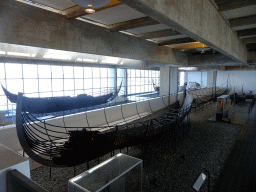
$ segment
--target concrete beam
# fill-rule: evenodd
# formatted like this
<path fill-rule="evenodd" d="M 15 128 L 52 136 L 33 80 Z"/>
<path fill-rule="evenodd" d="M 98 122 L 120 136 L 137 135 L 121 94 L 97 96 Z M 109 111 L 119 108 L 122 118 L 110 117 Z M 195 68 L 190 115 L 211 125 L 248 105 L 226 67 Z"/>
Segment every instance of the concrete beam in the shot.
<path fill-rule="evenodd" d="M 188 60 L 189 66 L 197 66 L 199 67 L 204 66 L 236 66 L 245 66 L 245 64 L 238 62 L 235 60 L 233 60 L 226 56 L 221 54 L 203 54 L 199 55 L 193 55 L 189 56 L 189 62 Z M 251 51 L 253 52 L 248 52 L 248 59 L 247 63 L 250 64 L 256 64 L 256 51 Z"/>
<path fill-rule="evenodd" d="M 124 34 L 120 33 L 112 33 L 107 29 L 77 20 L 67 20 L 64 16 L 16 1 L 10 0 L 0 0 L 0 24 L 1 28 L 0 33 L 0 42 L 14 44 L 23 45 L 76 52 L 125 58 L 177 65 L 187 65 L 187 55 L 184 53 L 178 53 L 167 47 L 159 47 L 157 44 Z"/>
<path fill-rule="evenodd" d="M 220 14 L 210 1 L 202 0 L 174 0 L 170 1 L 162 0 L 121 0 L 119 1 L 137 10 L 162 23 L 172 27 L 173 29 L 194 39 L 202 43 L 227 56 L 240 62 L 247 63 L 247 51 L 245 46 L 229 26 L 227 22 L 222 18 Z"/>

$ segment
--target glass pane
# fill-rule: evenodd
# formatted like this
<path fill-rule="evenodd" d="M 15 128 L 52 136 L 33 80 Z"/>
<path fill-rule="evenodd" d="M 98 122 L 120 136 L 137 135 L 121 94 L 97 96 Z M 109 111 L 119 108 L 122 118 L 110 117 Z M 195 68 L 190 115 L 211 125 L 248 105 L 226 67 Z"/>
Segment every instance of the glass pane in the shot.
<path fill-rule="evenodd" d="M 78 89 L 83 90 L 83 84 L 84 80 L 82 79 L 75 79 L 75 89 L 78 90 Z"/>
<path fill-rule="evenodd" d="M 140 87 L 141 91 L 141 92 L 145 92 L 145 87 L 143 86 Z"/>
<path fill-rule="evenodd" d="M 145 77 L 145 70 L 141 70 L 141 76 L 142 78 Z"/>
<path fill-rule="evenodd" d="M 51 78 L 51 66 L 49 65 L 38 65 L 38 70 L 39 78 Z"/>
<path fill-rule="evenodd" d="M 145 77 L 148 77 L 148 70 L 145 70 Z"/>
<path fill-rule="evenodd" d="M 39 94 L 37 93 L 34 93 L 30 94 L 25 94 L 26 97 L 39 97 Z"/>
<path fill-rule="evenodd" d="M 64 96 L 64 95 L 63 91 L 58 91 L 60 92 L 53 92 L 53 96 L 56 97 L 60 97 Z"/>
<path fill-rule="evenodd" d="M 83 67 L 74 67 L 74 77 L 77 78 L 83 78 Z"/>
<path fill-rule="evenodd" d="M 124 78 L 117 78 L 117 86 L 120 86 L 122 82 L 122 86 L 125 85 Z"/>
<path fill-rule="evenodd" d="M 63 79 L 52 79 L 52 85 L 53 91 L 58 91 L 63 90 Z"/>
<path fill-rule="evenodd" d="M 155 77 L 156 75 L 156 71 L 152 71 L 152 77 Z"/>
<path fill-rule="evenodd" d="M 136 70 L 136 77 L 140 78 L 140 70 Z"/>
<path fill-rule="evenodd" d="M 0 81 L 4 79 L 5 79 L 5 72 L 4 63 L 0 63 Z"/>
<path fill-rule="evenodd" d="M 135 70 L 133 69 L 131 69 L 131 77 L 135 77 Z"/>
<path fill-rule="evenodd" d="M 131 87 L 128 87 L 127 90 L 128 93 L 126 94 L 131 94 Z"/>
<path fill-rule="evenodd" d="M 69 66 L 65 66 L 63 68 L 64 72 L 64 76 L 65 80 L 67 78 L 74 78 L 74 74 L 73 67 Z"/>
<path fill-rule="evenodd" d="M 152 76 L 152 71 L 151 70 L 147 71 L 149 72 L 149 76 L 147 76 L 151 78 Z"/>
<path fill-rule="evenodd" d="M 7 97 L 5 96 L 0 96 L 0 105 L 5 105 L 7 102 Z M 9 102 L 11 103 L 10 100 Z"/>
<path fill-rule="evenodd" d="M 143 82 L 145 81 L 144 78 L 141 78 L 140 81 L 140 85 L 144 86 L 145 83 Z"/>
<path fill-rule="evenodd" d="M 131 78 L 127 78 L 127 85 L 128 87 L 131 86 Z"/>
<path fill-rule="evenodd" d="M 51 91 L 51 79 L 39 79 L 39 92 L 46 92 Z M 41 93 L 40 96 L 41 98 Z"/>
<path fill-rule="evenodd" d="M 64 91 L 64 96 L 69 96 L 74 97 L 74 91 Z"/>
<path fill-rule="evenodd" d="M 101 78 L 104 77 L 102 78 L 106 77 L 104 78 L 108 77 L 108 69 L 106 68 L 101 68 L 100 70 L 100 74 Z"/>
<path fill-rule="evenodd" d="M 38 80 L 36 79 L 24 79 L 24 93 L 33 93 L 38 92 Z"/>
<path fill-rule="evenodd" d="M 74 79 L 64 79 L 64 90 L 71 90 L 69 91 L 73 90 L 74 92 Z"/>
<path fill-rule="evenodd" d="M 108 77 L 115 78 L 115 69 L 111 68 L 109 68 L 108 71 Z"/>
<path fill-rule="evenodd" d="M 52 92 L 47 92 L 45 93 L 39 93 L 40 97 L 52 97 Z"/>
<path fill-rule="evenodd" d="M 119 95 L 124 95 L 125 93 L 125 87 L 122 87 L 119 93 Z"/>
<path fill-rule="evenodd" d="M 84 67 L 84 78 L 92 78 L 92 68 L 90 67 Z"/>
<path fill-rule="evenodd" d="M 107 78 L 103 78 L 102 80 L 101 78 L 101 88 L 107 88 L 108 86 L 108 79 Z"/>
<path fill-rule="evenodd" d="M 92 88 L 92 79 L 84 79 L 84 87 L 85 89 Z"/>
<path fill-rule="evenodd" d="M 150 86 L 146 85 L 143 87 L 145 88 L 145 92 L 149 92 L 149 87 Z"/>
<path fill-rule="evenodd" d="M 115 79 L 113 78 L 109 78 L 108 81 L 108 87 L 115 87 Z"/>
<path fill-rule="evenodd" d="M 93 72 L 93 78 L 100 78 L 100 72 L 99 68 L 92 68 Z"/>
<path fill-rule="evenodd" d="M 89 89 L 84 90 L 84 94 L 92 95 L 92 89 L 91 88 Z"/>
<path fill-rule="evenodd" d="M 4 93 L 2 88 L 0 86 L 0 96 L 3 95 L 5 95 L 5 93 Z M 5 87 L 6 87 L 6 83 L 5 80 L 1 80 L 2 85 Z"/>
<path fill-rule="evenodd" d="M 136 92 L 136 93 L 140 93 L 140 86 L 135 86 Z"/>
<path fill-rule="evenodd" d="M 83 90 L 76 90 L 75 93 L 76 96 L 82 94 L 84 94 Z"/>
<path fill-rule="evenodd" d="M 100 79 L 93 79 L 93 88 L 100 88 Z"/>
<path fill-rule="evenodd" d="M 7 90 L 11 92 L 11 93 L 18 94 L 18 92 L 23 92 L 23 83 L 22 79 L 11 79 L 7 80 Z"/>
<path fill-rule="evenodd" d="M 131 85 L 135 85 L 135 78 L 131 78 Z"/>
<path fill-rule="evenodd" d="M 63 70 L 62 66 L 51 66 L 52 70 L 52 78 L 63 78 Z"/>
<path fill-rule="evenodd" d="M 131 94 L 134 94 L 136 90 L 135 91 L 135 86 L 131 86 Z"/>
<path fill-rule="evenodd" d="M 122 77 L 121 74 L 121 69 L 117 69 L 117 77 Z"/>
<path fill-rule="evenodd" d="M 26 78 L 37 78 L 37 65 L 31 65 L 23 64 L 23 77 Z"/>
<path fill-rule="evenodd" d="M 21 64 L 7 64 L 5 65 L 6 69 L 6 78 L 22 78 L 22 68 Z"/>
<path fill-rule="evenodd" d="M 127 77 L 131 77 L 131 69 L 127 69 Z"/>

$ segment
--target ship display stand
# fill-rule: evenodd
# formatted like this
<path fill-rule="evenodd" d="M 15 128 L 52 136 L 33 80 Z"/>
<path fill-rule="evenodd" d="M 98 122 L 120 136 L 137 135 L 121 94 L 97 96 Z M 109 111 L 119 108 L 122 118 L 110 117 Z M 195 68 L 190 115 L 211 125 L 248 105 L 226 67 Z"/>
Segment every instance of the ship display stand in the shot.
<path fill-rule="evenodd" d="M 221 121 L 223 120 L 229 122 L 231 121 L 228 119 L 229 106 L 230 108 L 229 104 L 230 99 L 229 95 L 224 95 L 217 97 L 217 101 L 216 110 L 217 110 L 216 115 L 216 121 Z"/>

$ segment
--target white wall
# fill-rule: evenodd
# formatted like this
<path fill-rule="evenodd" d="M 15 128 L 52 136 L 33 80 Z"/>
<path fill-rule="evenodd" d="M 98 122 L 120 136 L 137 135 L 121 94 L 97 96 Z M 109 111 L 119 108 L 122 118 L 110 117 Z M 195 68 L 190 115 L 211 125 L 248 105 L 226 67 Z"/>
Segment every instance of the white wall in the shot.
<path fill-rule="evenodd" d="M 198 71 L 194 72 L 188 72 L 188 83 L 191 82 L 196 82 L 200 84 L 201 86 L 201 71 Z"/>
<path fill-rule="evenodd" d="M 217 85 L 228 82 L 227 81 L 228 75 L 229 73 L 230 81 L 232 87 L 231 94 L 233 91 L 235 85 L 235 90 L 240 92 L 242 89 L 242 85 L 245 92 L 253 91 L 254 94 L 256 94 L 256 70 L 244 71 L 246 70 L 242 70 L 240 71 L 218 71 L 217 74 Z"/>
<path fill-rule="evenodd" d="M 207 87 L 207 71 L 202 71 L 202 73 L 201 78 L 202 76 L 201 83 L 201 88 Z"/>

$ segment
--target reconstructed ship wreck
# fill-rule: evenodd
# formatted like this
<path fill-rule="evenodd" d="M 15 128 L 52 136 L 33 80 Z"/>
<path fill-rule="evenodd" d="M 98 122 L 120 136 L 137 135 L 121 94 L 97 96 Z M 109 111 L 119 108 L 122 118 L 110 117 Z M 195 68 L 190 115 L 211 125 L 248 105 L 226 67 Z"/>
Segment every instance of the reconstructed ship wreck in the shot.
<path fill-rule="evenodd" d="M 85 94 L 81 94 L 75 97 L 66 96 L 60 97 L 49 97 L 39 98 L 23 97 L 23 105 L 27 107 L 22 110 L 26 110 L 31 113 L 48 113 L 62 111 L 76 109 L 98 105 L 103 104 L 109 102 L 115 98 L 118 94 L 121 88 L 121 84 L 117 90 L 116 90 L 112 92 L 105 95 L 95 97 Z M 9 92 L 9 91 L 2 86 L 2 88 L 5 94 L 9 100 L 13 103 L 17 103 L 17 95 Z"/>
<path fill-rule="evenodd" d="M 24 103 L 26 100 L 20 92 L 17 99 L 16 120 L 16 127 L 19 140 L 24 152 L 33 160 L 44 165 L 54 167 L 66 167 L 75 166 L 92 160 L 108 153 L 116 149 L 120 149 L 129 146 L 137 145 L 153 139 L 158 138 L 165 134 L 172 132 L 184 119 L 191 109 L 192 101 L 192 97 L 184 91 L 184 92 L 174 95 L 165 96 L 137 103 L 132 103 L 117 106 L 107 109 L 97 110 L 97 115 L 91 115 L 87 112 L 65 117 L 54 118 L 49 120 L 39 120 L 30 112 L 26 108 L 27 103 Z M 96 118 L 96 121 L 101 121 L 100 112 L 105 116 L 105 125 L 93 126 L 91 122 L 91 118 Z M 137 113 L 136 118 L 130 114 L 125 114 L 128 108 L 133 110 L 136 108 Z M 105 112 L 108 110 L 112 111 L 111 115 Z M 114 118 L 123 117 L 117 121 Z"/>
<path fill-rule="evenodd" d="M 222 84 L 218 86 L 209 88 L 205 88 L 197 90 L 191 91 L 189 92 L 192 97 L 193 97 L 193 101 L 192 108 L 196 108 L 208 103 L 212 101 L 216 101 L 216 98 L 222 95 L 226 95 L 230 92 L 231 88 L 231 86 L 227 81 L 227 84 Z"/>

